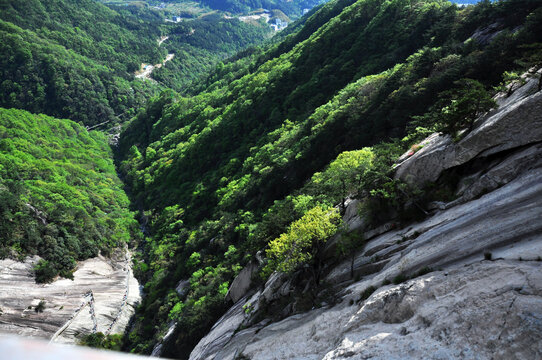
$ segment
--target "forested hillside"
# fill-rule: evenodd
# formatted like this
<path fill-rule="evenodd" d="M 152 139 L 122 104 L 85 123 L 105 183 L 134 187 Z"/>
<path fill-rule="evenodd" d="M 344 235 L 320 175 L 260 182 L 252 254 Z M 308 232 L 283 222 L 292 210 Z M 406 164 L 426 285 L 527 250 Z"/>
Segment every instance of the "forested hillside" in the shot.
<path fill-rule="evenodd" d="M 166 26 L 163 31 L 168 34 L 168 39 L 164 44 L 168 51 L 175 54 L 175 58 L 165 66 L 155 71 L 152 77 L 164 85 L 179 92 L 189 92 L 189 85 L 212 69 L 220 61 L 252 45 L 258 44 L 271 36 L 271 29 L 263 24 L 257 26 L 244 23 L 236 19 L 225 19 L 221 14 L 212 14 L 201 18 L 184 21 L 178 24 Z"/>
<path fill-rule="evenodd" d="M 37 282 L 48 282 L 58 275 L 70 278 L 77 261 L 96 256 L 100 253 L 107 255 L 115 248 L 135 243 L 140 236 L 138 225 L 128 207 L 129 203 L 113 165 L 111 150 L 105 135 L 97 131 L 88 132 L 80 125 L 68 120 L 60 120 L 44 115 L 36 115 L 20 110 L 0 108 L 0 218 L 0 258 L 11 257 L 23 259 L 28 255 L 38 255 L 43 258 L 35 268 Z"/>
<path fill-rule="evenodd" d="M 271 0 L 203 0 L 202 2 L 212 8 L 236 13 L 241 12 L 245 12 L 261 8 L 270 9 L 278 9 L 290 16 L 298 16 L 302 15 L 304 9 L 310 9 L 324 1 L 318 0 L 295 0 L 291 1 Z"/>
<path fill-rule="evenodd" d="M 289 16 L 296 18 L 304 14 L 304 10 L 309 10 L 315 6 L 325 2 L 325 0 L 293 0 L 289 1 L 279 0 L 202 0 L 197 3 L 212 9 L 224 11 L 236 14 L 243 13 L 247 13 L 254 10 L 264 9 L 271 10 L 275 9 L 283 12 Z M 165 0 L 164 3 L 172 3 L 183 2 L 185 1 L 171 0 Z"/>
<path fill-rule="evenodd" d="M 293 284 L 305 284 L 302 297 L 291 292 L 268 307 L 258 309 L 251 325 L 264 320 L 271 322 L 321 306 L 324 295 L 333 290 L 323 281 L 324 263 L 352 257 L 350 275 L 354 277 L 354 252 L 365 244 L 361 234 L 347 234 L 342 219 L 352 198 L 359 203 L 359 216 L 369 230 L 386 225 L 402 229 L 428 216 L 428 204 L 454 201 L 461 173 L 451 173 L 434 181 L 406 182 L 394 176 L 395 160 L 407 150 L 411 156 L 426 145 L 419 142 L 434 131 L 445 134 L 452 147 L 475 129 L 475 120 L 499 106 L 493 97 L 499 91 L 509 95 L 526 83 L 540 91 L 542 80 L 537 72 L 542 65 L 542 3 L 537 0 L 482 1 L 470 7 L 445 0 L 266 0 L 186 1 L 0 0 L 0 154 L 0 257 L 22 260 L 35 254 L 42 258 L 32 271 L 39 283 L 71 276 L 78 262 L 129 245 L 133 254 L 126 255 L 126 275 L 135 274 L 144 288 L 144 298 L 125 336 L 97 333 L 95 318 L 85 344 L 147 354 L 159 349 L 162 356 L 185 359 L 236 299 L 229 290 L 242 269 L 250 269 L 253 288 L 280 273 Z M 299 20 L 274 35 L 262 14 Z M 129 282 L 122 277 L 117 319 L 125 307 Z M 324 254 L 326 241 L 337 234 L 332 254 Z M 399 253 L 406 236 L 390 244 Z M 377 289 L 366 288 L 361 296 L 366 298 Z M 256 304 L 249 304 L 241 310 L 248 315 Z M 478 163 L 471 166 L 479 173 L 486 169 Z M 90 307 L 94 296 L 83 294 Z M 90 128 L 116 133 L 114 137 Z"/>
<path fill-rule="evenodd" d="M 205 17 L 180 24 L 165 23 L 163 14 L 136 6 L 105 6 L 93 0 L 61 1 L 15 1 L 5 0 L 0 3 L 0 51 L 7 55 L 1 59 L 0 82 L 0 106 L 18 108 L 62 118 L 69 118 L 89 126 L 105 123 L 109 126 L 130 119 L 149 97 L 157 94 L 166 86 L 180 91 L 219 61 L 250 45 L 258 44 L 269 36 L 270 28 L 246 24 L 236 19 L 225 19 L 218 15 Z M 159 81 L 144 81 L 134 78 L 134 73 L 143 64 L 157 64 L 162 62 L 168 53 L 176 54 L 176 58 L 156 72 L 154 79 Z M 168 41 L 160 46 L 158 40 L 163 36 L 169 36 Z"/>
<path fill-rule="evenodd" d="M 82 122 L 86 125 L 93 125 L 104 122 L 113 122 L 119 119 L 128 119 L 133 113 L 133 109 L 143 104 L 145 99 L 159 90 L 156 85 L 135 81 L 132 74 L 144 60 L 158 62 L 165 56 L 160 50 L 156 41 L 160 34 L 160 30 L 149 21 L 142 21 L 127 13 L 121 14 L 91 0 L 69 1 L 2 1 L 0 19 L 1 52 L 10 56 L 3 56 L 0 77 L 1 96 L 0 106 L 18 108 Z"/>
<path fill-rule="evenodd" d="M 165 332 L 168 319 L 177 323 L 174 335 L 165 345 L 165 355 L 184 358 L 227 307 L 223 299 L 234 275 L 260 251 L 268 257 L 263 279 L 274 269 L 290 271 L 311 263 L 311 253 L 298 253 L 293 264 L 284 263 L 284 254 L 299 228 L 314 230 L 314 242 L 337 229 L 336 217 L 328 207 L 343 203 L 348 193 L 368 193 L 367 216 L 376 224 L 385 220 L 388 213 L 399 213 L 403 222 L 425 215 L 416 205 L 444 194 L 423 194 L 389 178 L 393 158 L 435 128 L 458 136 L 453 116 L 438 113 L 447 104 L 459 101 L 470 87 L 485 99 L 493 86 L 500 86 L 506 71 L 508 75 L 540 62 L 542 13 L 538 1 L 482 2 L 479 6 L 462 9 L 447 1 L 371 0 L 334 0 L 322 7 L 277 43 L 259 51 L 250 51 L 219 67 L 191 98 L 165 92 L 151 101 L 124 129 L 119 147 L 120 167 L 132 192 L 134 201 L 144 208 L 151 229 L 138 269 L 147 294 L 126 346 L 133 351 L 147 353 Z M 184 291 L 174 291 L 180 280 L 190 281 Z M 486 110 L 490 102 L 473 110 L 475 115 Z"/>

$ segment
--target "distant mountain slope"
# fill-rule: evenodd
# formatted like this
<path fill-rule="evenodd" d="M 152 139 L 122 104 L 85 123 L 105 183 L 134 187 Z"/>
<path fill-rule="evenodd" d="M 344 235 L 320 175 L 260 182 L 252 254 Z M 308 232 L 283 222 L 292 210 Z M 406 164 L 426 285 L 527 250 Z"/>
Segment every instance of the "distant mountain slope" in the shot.
<path fill-rule="evenodd" d="M 39 282 L 49 281 L 58 274 L 69 278 L 77 261 L 97 256 L 99 252 L 108 254 L 116 247 L 123 246 L 139 236 L 137 223 L 128 209 L 128 200 L 113 166 L 111 150 L 104 134 L 94 131 L 88 132 L 80 125 L 69 120 L 61 120 L 43 115 L 36 115 L 20 110 L 0 108 L 0 258 L 9 257 L 23 259 L 28 255 L 38 255 L 45 259 L 37 264 L 36 275 Z"/>
<path fill-rule="evenodd" d="M 250 45 L 259 43 L 270 35 L 271 30 L 263 26 L 255 26 L 243 23 L 237 19 L 227 19 L 215 14 L 177 24 L 165 22 L 163 14 L 139 6 L 106 6 L 94 0 L 56 1 L 33 0 L 25 1 L 4 0 L 0 4 L 0 50 L 5 55 L 0 61 L 0 106 L 18 108 L 62 118 L 69 118 L 89 126 L 106 123 L 108 127 L 132 117 L 148 98 L 156 94 L 166 86 L 180 91 L 219 61 Z M 169 53 L 176 53 L 174 60 L 153 74 L 156 81 L 143 81 L 134 78 L 134 73 L 143 64 L 161 64 Z M 160 44 L 157 40 L 170 37 Z"/>
<path fill-rule="evenodd" d="M 97 61 L 117 71 L 132 72 L 139 68 L 139 64 L 145 60 L 149 61 L 158 62 L 163 55 L 158 47 L 157 40 L 160 36 L 160 29 L 157 25 L 162 19 L 156 14 L 150 19 L 144 21 L 129 11 L 115 11 L 93 0 L 51 1 L 38 0 L 20 1 L 4 0 L 0 17 L 3 20 L 35 33 L 38 37 L 63 46 L 81 55 Z"/>
<path fill-rule="evenodd" d="M 170 53 L 175 53 L 175 57 L 170 63 L 154 72 L 152 77 L 162 84 L 177 91 L 184 92 L 189 90 L 188 85 L 197 80 L 208 71 L 212 69 L 217 62 L 229 57 L 250 46 L 258 44 L 272 36 L 272 30 L 264 24 L 253 25 L 242 22 L 235 18 L 225 18 L 220 14 L 212 14 L 200 18 L 186 20 L 176 24 L 164 24 L 163 31 L 169 36 L 163 45 Z"/>
<path fill-rule="evenodd" d="M 475 4 L 484 0 L 449 0 L 453 3 L 462 4 Z"/>
<path fill-rule="evenodd" d="M 201 0 L 202 3 L 212 8 L 235 13 L 247 12 L 262 8 L 270 10 L 273 9 L 279 9 L 289 16 L 297 17 L 303 14 L 304 10 L 309 10 L 315 6 L 325 2 L 325 0 L 293 0 L 289 1 L 281 0 Z"/>
<path fill-rule="evenodd" d="M 133 72 L 145 61 L 160 61 L 165 55 L 156 42 L 160 35 L 159 28 L 148 21 L 143 21 L 128 13 L 120 14 L 92 0 L 62 1 L 18 1 L 4 0 L 0 6 L 0 52 L 11 55 L 2 57 L 0 75 L 0 106 L 20 108 L 82 122 L 87 126 L 129 118 L 133 113 L 133 108 L 142 105 L 145 99 L 160 89 L 156 85 L 133 81 Z"/>

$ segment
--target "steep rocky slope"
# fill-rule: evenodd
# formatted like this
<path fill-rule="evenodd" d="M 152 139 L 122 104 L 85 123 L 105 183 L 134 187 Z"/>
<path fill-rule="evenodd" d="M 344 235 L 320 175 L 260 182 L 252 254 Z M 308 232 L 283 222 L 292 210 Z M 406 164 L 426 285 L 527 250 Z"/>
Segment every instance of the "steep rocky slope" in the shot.
<path fill-rule="evenodd" d="M 98 331 L 107 334 L 123 333 L 141 298 L 139 284 L 133 275 L 129 256 L 120 252 L 112 259 L 99 257 L 86 260 L 79 263 L 73 280 L 60 279 L 50 284 L 36 284 L 32 272 L 33 265 L 38 261 L 38 257 L 27 258 L 23 263 L 12 260 L 0 260 L 0 304 L 2 311 L 0 319 L 0 334 L 50 339 L 54 343 L 76 343 L 78 336 Z M 35 309 L 41 301 L 45 301 L 43 311 L 39 312 Z"/>
<path fill-rule="evenodd" d="M 396 176 L 411 182 L 421 183 L 452 175 L 460 176 L 455 201 L 448 203 L 434 203 L 430 215 L 423 221 L 398 230 L 393 222 L 378 229 L 365 229 L 356 209 L 358 201 L 351 201 L 344 219 L 351 231 L 363 231 L 367 245 L 354 256 L 355 281 L 350 278 L 350 260 L 330 265 L 325 281 L 331 294 L 321 304 L 321 308 L 306 311 L 283 299 L 293 298 L 292 280 L 278 274 L 273 275 L 264 286 L 243 292 L 244 296 L 217 322 L 211 331 L 195 348 L 189 359 L 319 359 L 368 358 L 381 359 L 458 358 L 499 359 L 542 357 L 542 193 L 542 94 L 539 90 L 537 76 L 533 70 L 525 79 L 527 83 L 508 97 L 501 95 L 498 99 L 500 107 L 478 121 L 473 131 L 456 144 L 444 136 L 432 135 L 421 151 L 409 157 L 404 156 L 396 171 Z M 281 314 L 269 312 L 282 302 Z"/>

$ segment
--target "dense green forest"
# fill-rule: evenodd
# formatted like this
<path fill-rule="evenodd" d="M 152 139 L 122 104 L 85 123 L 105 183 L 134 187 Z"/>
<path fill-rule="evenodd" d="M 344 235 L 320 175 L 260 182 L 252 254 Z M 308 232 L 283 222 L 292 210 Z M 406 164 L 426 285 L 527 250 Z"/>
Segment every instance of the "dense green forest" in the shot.
<path fill-rule="evenodd" d="M 277 9 L 282 11 L 289 16 L 297 17 L 303 14 L 303 9 L 310 9 L 325 1 L 319 0 L 295 0 L 291 1 L 273 0 L 202 0 L 203 3 L 211 8 L 236 13 L 248 12 L 254 10 L 262 8 L 271 10 L 272 9 Z"/>
<path fill-rule="evenodd" d="M 289 1 L 279 0 L 202 0 L 197 2 L 199 6 L 211 9 L 223 11 L 235 14 L 245 14 L 255 10 L 265 9 L 270 10 L 279 10 L 293 18 L 297 18 L 304 14 L 304 10 L 309 10 L 318 5 L 325 2 L 325 0 L 293 0 Z M 155 4 L 164 3 L 181 4 L 191 2 L 186 0 L 167 0 L 152 2 Z M 123 0 L 127 2 L 131 0 Z"/>
<path fill-rule="evenodd" d="M 47 282 L 59 274 L 70 278 L 77 261 L 96 256 L 100 252 L 108 255 L 114 248 L 136 242 L 140 237 L 138 224 L 128 207 L 129 201 L 123 190 L 123 185 L 117 176 L 106 136 L 96 131 L 89 132 L 78 124 L 68 120 L 60 120 L 44 115 L 36 115 L 20 110 L 0 108 L 0 232 L 0 258 L 9 256 L 22 259 L 28 255 L 39 255 L 43 258 L 35 267 L 37 281 Z"/>
<path fill-rule="evenodd" d="M 160 61 L 164 56 L 156 41 L 160 34 L 159 29 L 148 21 L 142 21 L 127 13 L 121 14 L 91 0 L 65 1 L 3 1 L 0 5 L 0 45 L 2 53 L 10 55 L 1 58 L 0 85 L 1 91 L 0 106 L 18 108 L 62 118 L 69 118 L 87 125 L 129 119 L 133 114 L 134 108 L 141 106 L 148 97 L 158 92 L 161 88 L 153 84 L 134 80 L 133 73 L 143 61 Z"/>
<path fill-rule="evenodd" d="M 263 279 L 273 270 L 295 270 L 303 263 L 312 264 L 318 240 L 338 225 L 325 209 L 343 202 L 347 194 L 370 194 L 365 215 L 376 223 L 386 220 L 386 215 L 395 211 L 405 222 L 424 214 L 414 208 L 406 208 L 404 204 L 421 203 L 434 196 L 389 179 L 393 159 L 422 136 L 435 129 L 454 132 L 453 117 L 431 117 L 431 108 L 446 101 L 464 102 L 459 91 L 470 84 L 482 94 L 501 83 L 504 71 L 521 70 L 540 61 L 542 14 L 538 1 L 483 2 L 476 7 L 460 8 L 446 1 L 370 0 L 334 0 L 325 5 L 277 41 L 260 50 L 248 51 L 222 64 L 186 98 L 167 91 L 150 101 L 124 129 L 119 146 L 120 166 L 136 202 L 150 221 L 150 235 L 145 240 L 143 254 L 136 267 L 147 294 L 125 346 L 132 351 L 149 353 L 171 319 L 177 322 L 174 339 L 165 345 L 165 356 L 187 357 L 193 347 L 227 308 L 223 298 L 233 277 L 258 251 L 267 249 L 268 264 L 262 273 Z M 311 229 L 314 234 L 291 262 L 285 265 L 282 251 L 300 228 Z M 474 36 L 476 30 L 498 23 L 498 32 L 490 39 Z M 190 290 L 181 297 L 174 289 L 178 281 L 190 280 Z M 323 229 L 314 224 L 328 224 Z"/>
<path fill-rule="evenodd" d="M 236 19 L 227 19 L 219 14 L 212 14 L 201 18 L 185 21 L 178 24 L 168 26 L 165 31 L 170 37 L 164 44 L 168 51 L 175 54 L 175 58 L 165 66 L 153 72 L 153 78 L 168 87 L 180 92 L 188 92 L 188 85 L 198 79 L 220 61 L 252 45 L 257 44 L 271 36 L 271 29 L 263 24 L 256 26 L 244 23 Z"/>
<path fill-rule="evenodd" d="M 38 281 L 47 282 L 59 275 L 69 278 L 77 261 L 129 244 L 134 249 L 134 272 L 144 287 L 145 296 L 124 339 L 89 337 L 83 342 L 148 355 L 174 322 L 176 331 L 163 346 L 163 356 L 184 359 L 230 305 L 224 298 L 234 277 L 251 261 L 262 260 L 257 281 L 264 282 L 274 270 L 311 278 L 315 289 L 304 296 L 307 310 L 318 304 L 323 243 L 342 228 L 340 219 L 348 197 L 363 198 L 362 213 L 374 227 L 393 218 L 405 223 L 424 217 L 424 204 L 451 196 L 445 183 L 418 189 L 391 178 L 394 159 L 432 131 L 441 131 L 459 138 L 477 116 L 495 106 L 490 96 L 507 80 L 542 60 L 542 4 L 536 0 L 484 1 L 464 8 L 446 0 L 332 0 L 319 6 L 273 37 L 263 20 L 252 25 L 210 9 L 242 14 L 258 8 L 277 9 L 294 18 L 321 1 L 241 0 L 222 1 L 202 0 L 194 12 L 185 12 L 181 22 L 164 21 L 174 13 L 160 10 L 157 2 L 108 2 L 108 6 L 93 0 L 0 0 L 0 48 L 5 55 L 0 62 L 0 257 L 42 256 L 34 271 Z M 85 129 L 103 123 L 122 126 L 119 142 L 112 150 L 104 133 Z M 161 64 L 169 53 L 176 56 L 144 80 L 133 77 L 142 64 Z M 342 257 L 363 244 L 363 239 L 345 236 L 336 255 Z M 190 283 L 184 293 L 174 290 L 181 280 Z M 141 219 L 143 235 L 135 219 Z"/>
<path fill-rule="evenodd" d="M 0 51 L 6 55 L 0 61 L 0 106 L 18 108 L 62 118 L 69 118 L 89 126 L 105 123 L 109 126 L 130 119 L 149 97 L 157 94 L 167 86 L 180 92 L 192 81 L 223 59 L 248 46 L 260 43 L 270 35 L 269 27 L 245 24 L 236 19 L 225 19 L 218 15 L 194 19 L 188 23 L 177 24 L 165 23 L 163 14 L 139 6 L 105 6 L 93 0 L 60 1 L 47 1 L 43 0 L 21 1 L 2 0 L 0 4 Z M 154 74 L 156 81 L 145 81 L 133 78 L 142 63 L 153 64 L 162 63 L 168 52 L 176 54 L 176 58 Z M 158 41 L 161 37 L 170 35 L 170 39 L 160 47 Z"/>

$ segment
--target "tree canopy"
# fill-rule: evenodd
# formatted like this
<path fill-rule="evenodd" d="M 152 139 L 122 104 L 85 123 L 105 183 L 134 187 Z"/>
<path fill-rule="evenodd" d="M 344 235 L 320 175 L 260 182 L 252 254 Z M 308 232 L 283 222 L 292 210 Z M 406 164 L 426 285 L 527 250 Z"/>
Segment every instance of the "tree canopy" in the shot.
<path fill-rule="evenodd" d="M 340 216 L 336 208 L 324 208 L 317 206 L 306 212 L 299 220 L 295 221 L 288 227 L 288 231 L 270 242 L 266 254 L 270 261 L 267 270 L 277 270 L 283 272 L 290 273 L 298 269 L 301 265 L 311 263 L 321 250 L 326 242 L 337 230 L 340 220 Z"/>

